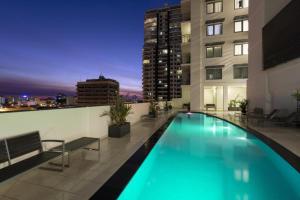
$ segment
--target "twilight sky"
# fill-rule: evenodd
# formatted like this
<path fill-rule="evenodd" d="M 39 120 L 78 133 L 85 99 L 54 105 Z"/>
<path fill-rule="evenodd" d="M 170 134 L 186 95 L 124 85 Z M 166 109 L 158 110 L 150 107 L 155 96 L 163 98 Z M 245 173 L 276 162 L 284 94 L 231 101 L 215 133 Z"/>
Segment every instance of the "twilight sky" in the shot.
<path fill-rule="evenodd" d="M 23 94 L 36 95 L 54 95 L 58 92 L 63 92 L 71 94 L 75 91 L 76 82 L 90 78 L 97 78 L 101 73 L 107 77 L 113 78 L 119 81 L 122 89 L 137 91 L 141 90 L 143 31 L 143 22 L 144 12 L 148 9 L 163 6 L 165 2 L 172 4 L 180 3 L 180 0 L 0 0 L 0 95 L 19 95 Z"/>

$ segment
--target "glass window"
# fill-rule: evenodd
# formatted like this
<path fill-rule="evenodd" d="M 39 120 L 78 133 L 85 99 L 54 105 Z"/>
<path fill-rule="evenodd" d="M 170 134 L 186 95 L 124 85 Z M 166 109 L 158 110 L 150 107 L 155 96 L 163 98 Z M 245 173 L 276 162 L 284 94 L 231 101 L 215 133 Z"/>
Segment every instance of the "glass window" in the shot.
<path fill-rule="evenodd" d="M 236 44 L 235 46 L 235 50 L 234 55 L 242 55 L 242 45 L 240 44 Z"/>
<path fill-rule="evenodd" d="M 214 27 L 214 31 L 215 35 L 219 35 L 222 34 L 222 25 L 220 24 L 215 24 Z"/>
<path fill-rule="evenodd" d="M 210 36 L 217 35 L 221 35 L 222 33 L 222 23 L 217 23 L 219 24 L 211 24 L 207 25 L 207 35 Z"/>
<path fill-rule="evenodd" d="M 235 0 L 235 9 L 238 9 L 245 8 L 249 7 L 249 0 Z"/>
<path fill-rule="evenodd" d="M 214 13 L 214 3 L 208 3 L 207 6 L 207 12 L 208 14 L 213 13 Z"/>
<path fill-rule="evenodd" d="M 236 21 L 235 24 L 235 32 L 241 32 L 242 30 L 242 22 L 240 21 Z"/>
<path fill-rule="evenodd" d="M 235 44 L 234 49 L 234 54 L 235 56 L 240 55 L 248 55 L 248 43 L 245 43 L 241 44 Z"/>
<path fill-rule="evenodd" d="M 207 3 L 207 14 L 222 12 L 222 6 L 223 2 L 221 1 L 214 1 L 216 2 L 211 2 Z"/>
<path fill-rule="evenodd" d="M 235 25 L 234 30 L 236 32 L 245 32 L 249 30 L 248 23 L 248 19 L 244 19 L 246 20 L 241 20 L 235 21 Z"/>
<path fill-rule="evenodd" d="M 210 58 L 214 57 L 214 52 L 213 47 L 207 47 L 206 50 L 207 53 L 206 54 L 207 56 L 205 57 Z"/>
<path fill-rule="evenodd" d="M 248 55 L 248 43 L 244 43 L 246 44 L 243 44 L 243 55 Z"/>
<path fill-rule="evenodd" d="M 222 46 L 209 46 L 211 47 L 206 47 L 206 57 L 209 58 L 218 57 L 222 57 Z"/>
<path fill-rule="evenodd" d="M 209 68 L 211 69 L 206 69 L 206 79 L 209 80 L 218 80 L 222 79 L 222 68 Z"/>
<path fill-rule="evenodd" d="M 234 79 L 247 79 L 248 77 L 248 67 L 244 65 L 235 65 L 234 67 L 234 72 L 233 70 L 234 74 L 233 72 Z"/>
<path fill-rule="evenodd" d="M 243 31 L 248 31 L 249 29 L 249 27 L 248 20 L 244 20 L 243 23 Z"/>
<path fill-rule="evenodd" d="M 211 36 L 214 35 L 214 26 L 212 25 L 208 25 L 207 28 L 207 35 Z"/>
<path fill-rule="evenodd" d="M 243 0 L 243 7 L 245 8 L 249 7 L 249 0 Z"/>
<path fill-rule="evenodd" d="M 222 2 L 215 2 L 215 12 L 217 13 L 218 12 L 222 12 Z"/>
<path fill-rule="evenodd" d="M 221 46 L 217 46 L 215 47 L 214 48 L 214 56 L 217 57 L 222 57 L 222 47 Z"/>

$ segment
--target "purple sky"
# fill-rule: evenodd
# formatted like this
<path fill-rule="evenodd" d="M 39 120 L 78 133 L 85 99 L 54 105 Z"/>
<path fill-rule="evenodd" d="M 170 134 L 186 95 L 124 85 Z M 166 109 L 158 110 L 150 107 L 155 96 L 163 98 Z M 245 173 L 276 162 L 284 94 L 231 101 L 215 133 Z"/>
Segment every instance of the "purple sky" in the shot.
<path fill-rule="evenodd" d="M 179 3 L 179 0 L 114 0 L 110 1 L 98 0 L 1 0 L 0 7 L 0 95 L 6 95 L 10 94 L 17 95 L 25 94 L 34 95 L 54 95 L 59 92 L 74 93 L 77 81 L 98 77 L 101 73 L 107 77 L 113 78 L 119 81 L 122 89 L 135 91 L 141 90 L 143 31 L 143 20 L 144 12 L 148 9 L 163 6 L 166 1 L 170 4 Z"/>

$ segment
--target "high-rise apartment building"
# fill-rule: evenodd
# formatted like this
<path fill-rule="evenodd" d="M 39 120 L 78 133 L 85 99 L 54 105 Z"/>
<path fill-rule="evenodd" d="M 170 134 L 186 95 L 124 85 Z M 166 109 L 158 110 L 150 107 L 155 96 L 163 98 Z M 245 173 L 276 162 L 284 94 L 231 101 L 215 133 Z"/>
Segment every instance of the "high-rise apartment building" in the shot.
<path fill-rule="evenodd" d="M 105 105 L 110 105 L 114 103 L 116 98 L 119 93 L 119 84 L 116 80 L 110 79 L 105 78 L 104 76 L 101 76 L 97 79 L 89 79 L 84 82 L 78 82 L 77 85 L 77 104 L 81 106 L 86 106 Z"/>
<path fill-rule="evenodd" d="M 145 15 L 144 24 L 144 37 L 143 60 L 143 95 L 145 100 L 170 100 L 173 98 L 181 98 L 181 83 L 182 79 L 181 58 L 181 6 L 167 6 L 163 8 L 147 11 Z"/>
<path fill-rule="evenodd" d="M 182 52 L 186 52 L 189 63 L 183 61 L 182 65 L 190 66 L 190 70 L 183 71 L 183 77 L 190 77 L 190 95 L 191 109 L 196 111 L 205 109 L 207 104 L 214 104 L 218 110 L 228 110 L 229 105 L 231 100 L 241 100 L 246 98 L 246 85 L 248 73 L 248 0 L 182 0 L 181 6 L 182 8 L 182 14 L 185 18 L 182 23 L 182 39 L 183 37 Z M 185 35 L 189 35 L 185 41 Z M 183 44 L 187 41 L 187 45 Z"/>

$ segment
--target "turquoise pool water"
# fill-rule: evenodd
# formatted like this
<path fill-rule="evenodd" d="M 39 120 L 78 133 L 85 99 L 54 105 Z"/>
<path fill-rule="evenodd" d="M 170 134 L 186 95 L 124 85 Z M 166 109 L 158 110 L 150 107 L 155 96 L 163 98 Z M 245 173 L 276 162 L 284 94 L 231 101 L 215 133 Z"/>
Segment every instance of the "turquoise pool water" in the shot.
<path fill-rule="evenodd" d="M 188 119 L 187 115 L 182 113 L 177 115 L 128 184 L 118 198 L 120 200 L 133 200 L 137 199 L 144 200 L 186 200 L 190 199 L 205 200 L 300 200 L 300 174 L 283 159 L 270 148 L 254 136 L 235 126 L 229 123 L 219 119 L 201 114 L 193 113 Z"/>

